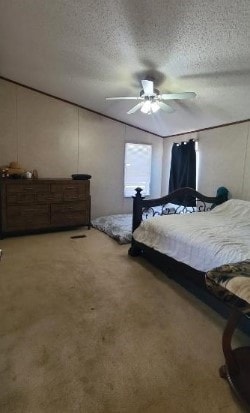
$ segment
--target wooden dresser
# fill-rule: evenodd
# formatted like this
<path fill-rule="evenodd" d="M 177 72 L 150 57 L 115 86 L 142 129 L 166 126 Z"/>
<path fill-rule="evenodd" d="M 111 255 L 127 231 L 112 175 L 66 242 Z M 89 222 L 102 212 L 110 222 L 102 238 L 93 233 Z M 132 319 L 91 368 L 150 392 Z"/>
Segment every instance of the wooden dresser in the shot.
<path fill-rule="evenodd" d="M 2 238 L 8 235 L 59 229 L 70 227 L 87 225 L 90 229 L 90 180 L 54 179 L 1 179 L 0 183 L 1 193 L 1 236 Z"/>

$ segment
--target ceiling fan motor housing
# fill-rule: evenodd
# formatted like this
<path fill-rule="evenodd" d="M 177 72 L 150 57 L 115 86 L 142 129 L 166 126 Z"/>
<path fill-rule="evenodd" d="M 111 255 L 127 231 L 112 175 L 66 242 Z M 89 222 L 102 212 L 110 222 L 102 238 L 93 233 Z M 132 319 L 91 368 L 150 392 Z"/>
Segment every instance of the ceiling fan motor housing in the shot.
<path fill-rule="evenodd" d="M 153 98 L 159 95 L 160 94 L 159 90 L 154 88 L 153 91 L 154 93 L 151 95 L 150 96 L 145 94 L 144 90 L 141 90 L 140 93 L 140 97 L 149 98 Z"/>

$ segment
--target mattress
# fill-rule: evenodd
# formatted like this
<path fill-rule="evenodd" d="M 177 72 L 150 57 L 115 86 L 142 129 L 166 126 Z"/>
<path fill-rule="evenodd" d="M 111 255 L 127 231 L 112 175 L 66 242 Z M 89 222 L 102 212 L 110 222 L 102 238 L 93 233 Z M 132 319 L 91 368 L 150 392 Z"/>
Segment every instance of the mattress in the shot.
<path fill-rule="evenodd" d="M 132 214 L 114 214 L 116 215 L 103 216 L 96 218 L 91 221 L 93 227 L 105 233 L 109 236 L 114 239 L 120 244 L 126 244 L 131 242 L 132 236 L 132 230 L 131 232 L 132 224 Z"/>
<path fill-rule="evenodd" d="M 190 266 L 200 271 L 205 272 L 221 265 L 250 259 L 250 202 L 236 199 L 232 199 L 207 212 L 197 212 L 190 214 L 186 214 L 162 216 L 151 218 L 142 222 L 140 226 L 134 231 L 133 236 L 136 241 L 141 243 Z"/>

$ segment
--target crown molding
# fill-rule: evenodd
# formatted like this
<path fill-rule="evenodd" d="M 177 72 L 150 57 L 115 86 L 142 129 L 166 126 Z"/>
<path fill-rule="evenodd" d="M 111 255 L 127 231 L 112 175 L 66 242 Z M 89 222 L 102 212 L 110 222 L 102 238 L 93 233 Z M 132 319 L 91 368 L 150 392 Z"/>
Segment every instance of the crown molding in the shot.
<path fill-rule="evenodd" d="M 226 127 L 229 126 L 243 123 L 248 122 L 250 121 L 250 119 L 243 119 L 245 120 L 241 120 L 228 123 L 220 124 L 213 126 L 205 128 L 193 130 L 176 134 L 169 135 L 163 136 L 162 137 L 163 139 L 173 137 L 180 136 L 188 134 L 190 134 L 203 131 L 210 130 L 218 128 Z"/>

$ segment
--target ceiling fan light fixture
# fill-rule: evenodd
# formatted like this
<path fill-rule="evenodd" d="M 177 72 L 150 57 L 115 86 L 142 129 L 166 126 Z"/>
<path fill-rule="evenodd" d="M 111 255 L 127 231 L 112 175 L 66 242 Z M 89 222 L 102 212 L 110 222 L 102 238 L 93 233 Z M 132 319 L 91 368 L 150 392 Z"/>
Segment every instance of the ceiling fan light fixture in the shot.
<path fill-rule="evenodd" d="M 159 104 L 156 102 L 152 102 L 151 105 L 151 109 L 153 113 L 157 112 L 160 108 Z"/>
<path fill-rule="evenodd" d="M 151 112 L 151 102 L 148 100 L 146 100 L 143 104 L 143 106 L 141 108 L 141 112 L 147 114 Z"/>
<path fill-rule="evenodd" d="M 157 102 L 149 100 L 146 100 L 143 104 L 141 108 L 141 112 L 145 114 L 151 114 L 157 112 L 160 108 L 159 104 Z"/>

